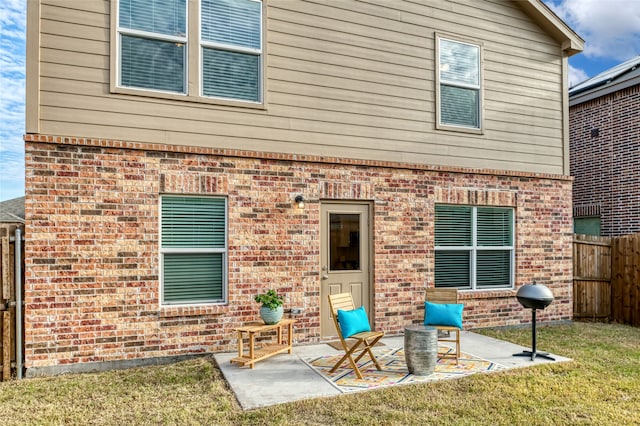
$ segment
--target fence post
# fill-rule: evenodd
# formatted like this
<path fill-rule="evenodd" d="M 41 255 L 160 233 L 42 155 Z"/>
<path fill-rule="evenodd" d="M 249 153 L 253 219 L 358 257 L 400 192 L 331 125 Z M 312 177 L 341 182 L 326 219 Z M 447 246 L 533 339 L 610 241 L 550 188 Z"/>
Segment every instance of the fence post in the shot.
<path fill-rule="evenodd" d="M 640 326 L 640 234 L 635 234 L 634 242 L 633 275 L 632 279 L 630 281 L 630 286 L 629 291 L 631 299 L 631 311 L 632 313 L 631 324 L 635 326 Z"/>
<path fill-rule="evenodd" d="M 12 299 L 11 294 L 11 287 L 12 271 L 10 259 L 11 258 L 10 249 L 10 235 L 9 226 L 4 225 L 0 225 L 0 302 L 0 344 L 2 348 L 0 355 L 0 362 L 2 366 L 1 375 L 1 381 L 8 381 L 11 377 L 11 360 L 12 350 L 11 327 L 11 312 L 10 303 Z"/>
<path fill-rule="evenodd" d="M 11 298 L 10 293 L 11 273 L 12 269 L 10 266 L 10 236 L 9 227 L 4 226 L 3 229 L 0 251 L 2 259 L 1 258 L 2 266 L 2 276 L 0 277 L 2 281 L 2 293 L 0 296 L 1 299 L 10 300 Z"/>
<path fill-rule="evenodd" d="M 2 357 L 2 363 L 3 367 L 2 376 L 2 380 L 5 381 L 9 380 L 11 376 L 11 326 L 11 314 L 9 310 L 1 312 L 3 316 L 2 339 L 2 346 L 3 350 Z"/>

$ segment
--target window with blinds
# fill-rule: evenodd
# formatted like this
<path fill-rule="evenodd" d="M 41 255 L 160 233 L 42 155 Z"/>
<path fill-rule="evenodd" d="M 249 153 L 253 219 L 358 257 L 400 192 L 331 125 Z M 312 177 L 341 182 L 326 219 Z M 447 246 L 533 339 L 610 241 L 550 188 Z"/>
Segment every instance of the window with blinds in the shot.
<path fill-rule="evenodd" d="M 166 305 L 179 304 L 212 303 L 222 303 L 226 301 L 226 264 L 227 248 L 226 199 L 216 197 L 163 196 L 161 202 L 161 241 L 162 303 Z"/>
<path fill-rule="evenodd" d="M 262 99 L 262 6 L 261 0 L 200 0 L 196 2 L 184 0 L 119 0 L 117 4 L 118 68 L 117 86 L 121 87 L 187 95 L 187 97 L 203 97 L 260 103 Z M 198 70 L 198 80 L 187 83 L 188 70 Z M 199 19 L 199 30 L 189 32 L 187 22 Z"/>
<path fill-rule="evenodd" d="M 118 18 L 120 61 L 119 86 L 180 93 L 185 93 L 186 83 L 187 38 L 186 21 L 187 11 L 186 0 L 120 0 Z"/>
<path fill-rule="evenodd" d="M 512 208 L 447 205 L 435 206 L 435 286 L 472 289 L 511 288 L 513 284 L 514 268 L 514 214 Z"/>
<path fill-rule="evenodd" d="M 438 108 L 439 115 L 438 120 L 439 125 L 451 126 L 475 129 L 481 129 L 481 46 L 438 37 L 437 41 L 438 57 L 438 83 L 439 87 Z"/>
<path fill-rule="evenodd" d="M 201 34 L 202 56 L 202 92 L 204 96 L 233 99 L 239 99 L 256 102 L 260 101 L 260 66 L 262 41 L 261 36 L 261 3 L 254 0 L 201 0 Z"/>

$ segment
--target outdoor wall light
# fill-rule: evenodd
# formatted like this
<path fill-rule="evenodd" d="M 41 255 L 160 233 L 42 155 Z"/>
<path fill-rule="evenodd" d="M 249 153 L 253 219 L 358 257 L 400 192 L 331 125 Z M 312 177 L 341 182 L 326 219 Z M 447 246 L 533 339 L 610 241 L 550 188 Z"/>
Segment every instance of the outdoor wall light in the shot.
<path fill-rule="evenodd" d="M 305 205 L 305 201 L 303 196 L 301 195 L 297 195 L 294 200 L 296 204 L 299 209 L 304 209 Z"/>

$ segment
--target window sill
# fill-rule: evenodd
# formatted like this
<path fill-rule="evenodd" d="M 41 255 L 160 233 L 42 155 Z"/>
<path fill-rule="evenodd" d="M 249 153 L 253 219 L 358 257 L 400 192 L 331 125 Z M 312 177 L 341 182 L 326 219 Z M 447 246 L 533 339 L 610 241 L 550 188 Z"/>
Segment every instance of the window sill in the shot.
<path fill-rule="evenodd" d="M 485 133 L 484 132 L 482 128 L 478 129 L 474 128 L 461 127 L 450 125 L 436 124 L 436 130 L 465 133 L 472 134 L 477 134 L 481 135 Z"/>
<path fill-rule="evenodd" d="M 221 106 L 226 107 L 243 108 L 259 110 L 267 110 L 264 102 L 239 101 L 211 98 L 207 97 L 183 94 L 156 91 L 150 90 L 121 87 L 111 87 L 111 93 L 115 94 L 130 95 L 151 98 L 205 104 Z"/>
<path fill-rule="evenodd" d="M 228 304 L 212 305 L 200 305 L 166 306 L 161 306 L 159 312 L 159 317 L 162 318 L 178 317 L 193 316 L 218 315 L 226 314 L 229 312 L 230 308 Z"/>
<path fill-rule="evenodd" d="M 500 298 L 504 298 L 515 297 L 516 293 L 516 289 L 494 289 L 490 290 L 459 290 L 459 298 L 462 300 L 489 299 Z"/>

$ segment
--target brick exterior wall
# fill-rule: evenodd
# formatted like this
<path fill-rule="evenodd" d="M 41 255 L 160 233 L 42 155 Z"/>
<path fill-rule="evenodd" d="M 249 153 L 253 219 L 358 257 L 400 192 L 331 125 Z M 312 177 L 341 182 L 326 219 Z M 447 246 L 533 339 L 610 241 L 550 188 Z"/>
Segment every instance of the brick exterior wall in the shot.
<path fill-rule="evenodd" d="M 152 358 L 236 349 L 233 327 L 258 318 L 259 305 L 252 300 L 256 293 L 272 287 L 287 295 L 285 307 L 303 307 L 294 335 L 296 344 L 320 340 L 319 296 L 320 292 L 320 200 L 368 200 L 373 208 L 374 326 L 391 334 L 401 333 L 405 325 L 424 320 L 424 289 L 434 281 L 434 204 L 438 202 L 515 207 L 516 223 L 516 287 L 534 281 L 549 286 L 557 299 L 539 315 L 539 321 L 563 321 L 572 319 L 572 264 L 571 179 L 561 176 L 446 168 L 317 157 L 306 157 L 96 140 L 26 135 L 26 187 L 25 366 L 30 369 L 85 363 Z M 229 272 L 229 303 L 223 306 L 161 307 L 159 301 L 159 198 L 164 193 L 212 194 L 228 196 Z M 522 324 L 530 322 L 531 312 L 520 307 L 513 290 L 463 292 L 465 328 Z M 308 201 L 303 211 L 293 208 L 293 197 L 302 193 Z"/>
<path fill-rule="evenodd" d="M 605 236 L 617 236 L 640 232 L 640 84 L 570 107 L 570 174 L 575 177 L 573 189 L 574 209 L 574 216 L 601 216 L 601 234 Z"/>

